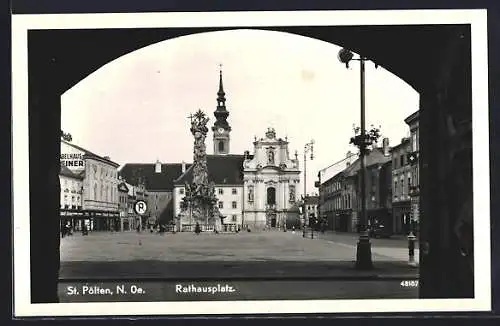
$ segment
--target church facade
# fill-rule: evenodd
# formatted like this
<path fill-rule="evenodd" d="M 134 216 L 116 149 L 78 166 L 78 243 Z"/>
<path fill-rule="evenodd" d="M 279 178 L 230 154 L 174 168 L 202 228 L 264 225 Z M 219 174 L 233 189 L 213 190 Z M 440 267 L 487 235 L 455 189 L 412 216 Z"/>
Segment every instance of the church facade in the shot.
<path fill-rule="evenodd" d="M 257 228 L 284 228 L 298 223 L 299 217 L 297 190 L 300 185 L 300 177 L 299 162 L 297 158 L 291 160 L 289 152 L 287 139 L 277 138 L 274 129 L 269 128 L 263 138 L 254 140 L 254 154 L 245 158 L 243 169 L 245 207 L 244 212 L 245 224 L 253 225 Z"/>
<path fill-rule="evenodd" d="M 238 228 L 257 230 L 277 228 L 298 224 L 299 216 L 297 190 L 300 185 L 300 177 L 299 162 L 297 158 L 291 159 L 289 153 L 287 139 L 277 138 L 274 129 L 268 129 L 263 138 L 255 139 L 253 154 L 247 151 L 243 154 L 230 154 L 230 137 L 232 129 L 228 121 L 229 112 L 226 107 L 226 100 L 222 78 L 222 72 L 220 72 L 219 81 L 219 89 L 217 95 L 217 106 L 214 112 L 215 121 L 211 129 L 213 133 L 213 155 L 207 155 L 208 181 L 214 183 L 220 213 L 224 216 L 223 225 L 223 230 L 234 230 Z M 193 175 L 192 167 L 174 181 L 173 202 L 173 215 L 179 218 L 178 225 L 179 230 L 192 230 L 193 226 L 189 219 L 189 214 L 185 216 L 181 214 L 182 209 L 181 204 L 186 192 L 186 184 L 192 183 Z"/>

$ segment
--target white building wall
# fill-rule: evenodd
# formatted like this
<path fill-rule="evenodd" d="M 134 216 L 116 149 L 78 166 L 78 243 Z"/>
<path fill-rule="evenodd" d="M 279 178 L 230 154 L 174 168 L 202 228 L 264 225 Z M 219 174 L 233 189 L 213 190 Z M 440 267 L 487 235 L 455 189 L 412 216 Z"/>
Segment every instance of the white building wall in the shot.
<path fill-rule="evenodd" d="M 82 206 L 82 196 L 81 192 L 82 192 L 83 183 L 81 180 L 62 175 L 60 175 L 60 186 L 61 190 L 60 197 L 60 207 L 65 208 L 67 204 L 68 209 L 75 207 Z"/>
<path fill-rule="evenodd" d="M 91 158 L 87 158 L 85 163 L 86 175 L 84 182 L 84 209 L 97 210 L 118 211 L 119 201 L 118 189 L 117 189 L 119 181 L 118 178 L 117 168 L 103 162 Z"/>

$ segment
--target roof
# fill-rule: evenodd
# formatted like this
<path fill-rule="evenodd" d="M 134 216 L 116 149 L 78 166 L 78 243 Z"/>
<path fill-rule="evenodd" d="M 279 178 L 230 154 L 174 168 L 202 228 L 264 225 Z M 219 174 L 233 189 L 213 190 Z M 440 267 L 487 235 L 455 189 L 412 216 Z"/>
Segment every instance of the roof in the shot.
<path fill-rule="evenodd" d="M 409 141 L 410 143 L 410 138 L 405 137 L 405 138 L 402 139 L 401 143 L 391 148 L 390 151 L 391 153 L 395 151 L 396 150 L 397 150 L 403 146 L 408 145 Z"/>
<path fill-rule="evenodd" d="M 417 111 L 411 114 L 411 115 L 404 119 L 405 123 L 409 125 L 414 122 L 419 120 L 419 111 Z"/>
<path fill-rule="evenodd" d="M 236 155 L 207 155 L 208 177 L 209 181 L 219 185 L 223 184 L 234 185 L 239 185 L 244 183 L 243 178 L 243 169 L 244 155 Z M 193 179 L 193 173 L 192 168 L 186 170 L 186 173 L 173 183 L 177 185 L 182 185 L 186 183 L 191 183 Z"/>
<path fill-rule="evenodd" d="M 60 171 L 60 175 L 72 178 L 79 179 L 83 179 L 82 174 L 82 172 L 76 173 L 72 172 L 69 168 L 64 165 L 61 164 Z"/>
<path fill-rule="evenodd" d="M 319 196 L 306 196 L 305 199 L 305 204 L 308 205 L 314 205 L 318 204 L 319 200 Z"/>
<path fill-rule="evenodd" d="M 149 191 L 173 191 L 173 181 L 182 175 L 182 163 L 177 163 L 161 164 L 161 173 L 156 173 L 155 171 L 156 163 L 127 163 L 119 169 L 119 175 L 125 179 L 127 183 L 137 185 L 140 177 L 145 177 L 146 189 Z M 186 164 L 186 169 L 190 168 L 190 164 Z"/>
<path fill-rule="evenodd" d="M 97 159 L 98 160 L 109 164 L 115 166 L 113 167 L 117 167 L 120 165 L 119 164 L 110 160 L 106 158 L 89 151 L 79 146 L 69 142 L 61 139 L 61 143 L 63 143 L 83 152 L 84 152 L 84 157 L 89 158 Z"/>
<path fill-rule="evenodd" d="M 391 156 L 385 156 L 383 148 L 376 148 L 372 150 L 366 156 L 366 162 L 365 166 L 368 168 L 374 165 L 383 164 L 391 160 Z M 347 168 L 344 171 L 347 176 L 355 176 L 360 169 L 360 160 L 358 159 L 354 162 Z"/>

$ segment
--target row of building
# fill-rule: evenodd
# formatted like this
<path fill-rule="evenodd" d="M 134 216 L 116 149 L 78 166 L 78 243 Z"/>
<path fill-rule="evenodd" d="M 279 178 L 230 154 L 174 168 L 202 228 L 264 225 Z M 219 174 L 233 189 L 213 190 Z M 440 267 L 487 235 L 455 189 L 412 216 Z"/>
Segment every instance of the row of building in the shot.
<path fill-rule="evenodd" d="M 419 214 L 419 112 L 417 111 L 404 120 L 410 130 L 410 137 L 402 139 L 400 143 L 391 148 L 388 139 L 384 137 L 381 148 L 376 146 L 370 150 L 366 157 L 366 206 L 368 218 L 371 224 L 378 221 L 391 229 L 393 233 L 406 233 L 411 225 L 418 228 Z M 319 180 L 318 184 L 319 188 L 318 213 L 322 220 L 327 222 L 328 228 L 338 231 L 352 232 L 357 230 L 361 212 L 360 188 L 360 161 L 356 155 L 349 152 L 344 160 L 338 163 L 344 166 L 332 176 L 325 180 Z M 338 165 L 334 168 L 339 170 Z"/>
<path fill-rule="evenodd" d="M 183 230 L 186 222 L 178 219 L 181 214 L 181 204 L 186 191 L 185 186 L 192 181 L 192 164 L 183 162 L 164 164 L 158 160 L 154 163 L 128 163 L 119 168 L 117 163 L 111 161 L 109 157 L 102 157 L 62 139 L 61 144 L 61 210 L 64 223 L 70 222 L 76 230 L 86 223 L 87 227 L 94 230 L 132 230 L 138 227 L 156 224 L 176 224 L 179 231 Z M 229 113 L 226 107 L 226 99 L 220 72 L 215 120 L 211 129 L 213 134 L 213 154 L 207 155 L 208 179 L 215 184 L 219 210 L 225 217 L 223 222 L 229 230 L 238 226 L 256 229 L 282 228 L 288 225 L 299 225 L 299 198 L 297 192 L 300 186 L 300 173 L 298 156 L 290 157 L 288 139 L 277 137 L 275 130 L 269 127 L 262 138 L 255 137 L 253 143 L 253 152 L 246 151 L 242 154 L 230 154 L 230 137 L 232 129 L 227 120 Z M 146 200 L 148 208 L 144 216 L 138 216 L 133 209 L 134 204 L 139 199 Z"/>
<path fill-rule="evenodd" d="M 140 216 L 134 212 L 133 205 L 138 200 L 147 200 L 149 195 L 142 182 L 131 184 L 119 175 L 118 169 L 119 165 L 106 156 L 100 156 L 72 143 L 61 139 L 61 145 L 60 198 L 61 224 L 69 225 L 76 231 L 81 230 L 85 227 L 89 230 L 117 230 L 134 229 L 148 223 L 148 215 Z"/>

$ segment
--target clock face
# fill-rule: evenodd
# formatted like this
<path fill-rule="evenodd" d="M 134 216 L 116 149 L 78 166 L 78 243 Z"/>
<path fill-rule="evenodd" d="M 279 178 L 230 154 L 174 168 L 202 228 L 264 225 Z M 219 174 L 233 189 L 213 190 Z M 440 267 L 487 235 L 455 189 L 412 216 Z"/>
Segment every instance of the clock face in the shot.
<path fill-rule="evenodd" d="M 219 133 L 223 133 L 224 131 L 224 129 L 223 128 L 219 128 L 218 131 Z"/>

